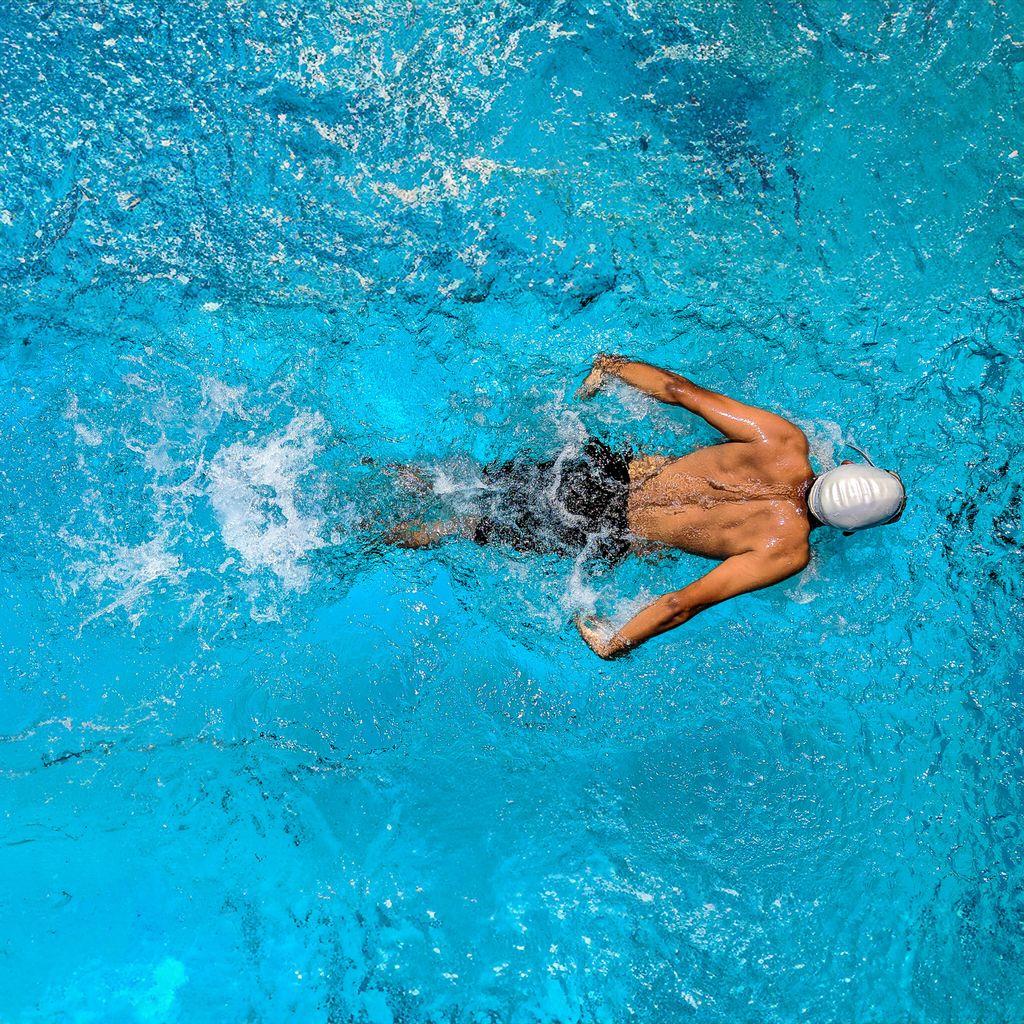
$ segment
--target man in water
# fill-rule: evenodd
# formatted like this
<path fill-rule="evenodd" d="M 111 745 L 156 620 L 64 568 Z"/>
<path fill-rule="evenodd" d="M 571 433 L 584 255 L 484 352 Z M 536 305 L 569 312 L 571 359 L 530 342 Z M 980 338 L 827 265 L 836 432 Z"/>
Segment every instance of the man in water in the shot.
<path fill-rule="evenodd" d="M 850 461 L 817 476 L 808 461 L 808 441 L 802 430 L 784 418 L 708 390 L 675 373 L 617 356 L 599 355 L 577 395 L 588 400 L 610 380 L 618 380 L 662 402 L 682 407 L 704 419 L 727 439 L 678 458 L 664 455 L 630 458 L 593 439 L 576 455 L 539 463 L 518 460 L 483 469 L 490 507 L 479 517 L 398 530 L 393 539 L 407 547 L 423 547 L 450 536 L 470 536 L 479 543 L 506 543 L 521 549 L 594 555 L 614 561 L 631 552 L 674 547 L 721 563 L 699 579 L 680 590 L 659 597 L 617 630 L 593 617 L 577 617 L 576 624 L 585 642 L 602 658 L 615 658 L 686 622 L 705 609 L 736 596 L 776 584 L 802 571 L 808 563 L 810 531 L 827 524 L 848 533 L 899 520 L 907 500 L 898 474 Z"/>

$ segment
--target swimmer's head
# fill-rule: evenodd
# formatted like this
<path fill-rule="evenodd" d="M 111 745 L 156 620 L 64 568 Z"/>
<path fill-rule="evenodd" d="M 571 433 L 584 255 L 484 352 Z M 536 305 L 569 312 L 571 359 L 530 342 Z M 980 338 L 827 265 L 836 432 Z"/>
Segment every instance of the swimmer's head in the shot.
<path fill-rule="evenodd" d="M 906 504 L 906 493 L 900 477 L 895 472 L 879 469 L 872 464 L 845 463 L 818 476 L 814 481 L 808 494 L 807 502 L 811 513 L 818 522 L 851 533 L 879 525 L 896 522 L 901 516 Z"/>

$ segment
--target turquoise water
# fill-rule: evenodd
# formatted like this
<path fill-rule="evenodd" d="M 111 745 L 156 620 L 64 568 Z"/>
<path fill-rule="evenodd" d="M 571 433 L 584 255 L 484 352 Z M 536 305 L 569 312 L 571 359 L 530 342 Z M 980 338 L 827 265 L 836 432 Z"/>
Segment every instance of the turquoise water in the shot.
<path fill-rule="evenodd" d="M 50 2 L 0 7 L 4 68 L 0 83 L 0 588 L 0 1022 L 723 1022 L 1018 1022 L 1024 1019 L 1021 663 L 1022 263 L 1024 32 L 1021 3 L 522 3 Z M 851 537 L 822 536 L 802 578 L 725 605 L 619 663 L 601 663 L 582 646 L 569 621 L 580 608 L 614 616 L 704 570 L 690 557 L 628 563 L 611 572 L 461 543 L 432 553 L 386 550 L 379 531 L 417 505 L 385 470 L 393 462 L 424 465 L 442 506 L 463 502 L 474 462 L 554 449 L 585 432 L 652 451 L 683 451 L 712 437 L 704 425 L 619 391 L 578 408 L 571 393 L 597 350 L 626 351 L 798 420 L 824 468 L 858 444 L 907 481 L 911 503 L 898 526 Z"/>

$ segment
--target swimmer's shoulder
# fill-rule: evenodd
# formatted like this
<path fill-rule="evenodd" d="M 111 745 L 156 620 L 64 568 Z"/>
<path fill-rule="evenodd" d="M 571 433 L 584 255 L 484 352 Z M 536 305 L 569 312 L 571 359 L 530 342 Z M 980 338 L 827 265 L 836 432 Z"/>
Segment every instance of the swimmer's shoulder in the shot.
<path fill-rule="evenodd" d="M 809 443 L 806 434 L 796 425 L 786 421 L 786 429 L 780 429 L 772 447 L 777 458 L 795 478 L 803 478 L 809 474 L 813 475 L 809 460 Z"/>
<path fill-rule="evenodd" d="M 790 423 L 784 427 L 776 427 L 775 432 L 763 442 L 750 444 L 741 448 L 750 464 L 756 467 L 770 479 L 795 487 L 814 475 L 809 460 L 809 444 L 806 436 L 800 428 Z"/>
<path fill-rule="evenodd" d="M 792 515 L 779 514 L 774 522 L 771 535 L 765 539 L 759 550 L 766 564 L 783 579 L 802 571 L 806 568 L 811 559 L 811 535 L 805 520 L 802 524 L 799 518 Z"/>
<path fill-rule="evenodd" d="M 807 436 L 801 428 L 791 421 L 780 418 L 781 424 L 777 429 L 774 437 L 775 443 L 794 453 L 806 457 L 809 451 L 809 444 Z"/>
<path fill-rule="evenodd" d="M 771 502 L 768 516 L 769 527 L 759 548 L 766 558 L 781 565 L 791 574 L 801 571 L 810 562 L 810 526 L 805 506 L 799 501 L 785 499 Z"/>

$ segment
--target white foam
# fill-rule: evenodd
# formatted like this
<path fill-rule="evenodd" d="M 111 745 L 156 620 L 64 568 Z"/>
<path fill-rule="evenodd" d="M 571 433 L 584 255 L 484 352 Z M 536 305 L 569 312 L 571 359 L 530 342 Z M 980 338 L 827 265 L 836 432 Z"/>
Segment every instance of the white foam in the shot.
<path fill-rule="evenodd" d="M 569 613 L 594 614 L 599 594 L 584 577 L 583 571 L 586 557 L 589 553 L 590 544 L 575 560 L 572 570 L 566 582 L 564 592 L 561 599 L 562 608 Z"/>
<path fill-rule="evenodd" d="M 89 447 L 97 447 L 103 443 L 103 435 L 96 429 L 90 426 L 75 422 L 74 427 L 75 434 L 82 443 Z"/>
<path fill-rule="evenodd" d="M 249 419 L 243 404 L 246 394 L 245 385 L 232 386 L 213 377 L 202 377 L 201 382 L 202 403 L 196 419 L 196 424 L 200 435 L 204 435 L 216 429 L 225 415 L 242 420 Z"/>
<path fill-rule="evenodd" d="M 210 463 L 208 473 L 208 495 L 216 511 L 224 543 L 240 554 L 244 570 L 250 572 L 266 569 L 275 574 L 287 589 L 304 589 L 309 584 L 310 570 L 304 561 L 307 555 L 324 544 L 322 518 L 299 509 L 301 480 L 313 469 L 313 461 L 321 447 L 318 439 L 324 428 L 324 419 L 318 414 L 301 413 L 295 416 L 285 429 L 255 443 L 235 443 L 217 452 Z"/>
<path fill-rule="evenodd" d="M 430 487 L 432 493 L 437 496 L 470 499 L 482 491 L 489 489 L 489 485 L 483 480 L 480 468 L 474 465 L 459 463 L 450 463 L 429 468 L 433 478 Z"/>
<path fill-rule="evenodd" d="M 76 436 L 81 443 L 89 447 L 97 447 L 103 443 L 103 434 L 91 424 L 88 420 L 84 418 L 81 412 L 77 395 L 70 393 L 64 417 L 71 422 Z"/>
<path fill-rule="evenodd" d="M 120 608 L 124 610 L 134 625 L 138 625 L 142 613 L 137 606 L 142 598 L 161 580 L 175 581 L 183 576 L 179 556 L 169 549 L 167 534 L 161 533 L 148 541 L 134 546 L 114 544 L 95 561 L 75 563 L 71 568 L 87 581 L 93 590 L 103 593 L 113 589 L 115 596 L 82 622 L 83 626 Z M 78 538 L 74 538 L 75 547 L 85 547 L 85 542 Z"/>
<path fill-rule="evenodd" d="M 588 439 L 589 433 L 581 416 L 577 410 L 565 407 L 565 389 L 558 391 L 555 400 L 543 408 L 557 416 L 556 427 L 558 440 L 568 449 L 572 449 L 574 453 L 579 451 Z"/>
<path fill-rule="evenodd" d="M 616 630 L 620 628 L 656 599 L 656 595 L 649 590 L 645 589 L 629 598 L 618 601 L 613 612 L 609 617 L 609 621 L 613 624 Z"/>
<path fill-rule="evenodd" d="M 807 421 L 796 419 L 795 421 L 807 437 L 810 455 L 820 466 L 823 472 L 835 467 L 838 453 L 849 440 L 841 426 L 833 421 Z"/>
<path fill-rule="evenodd" d="M 811 552 L 810 563 L 796 579 L 794 585 L 785 590 L 786 596 L 795 603 L 802 604 L 809 604 L 818 598 L 818 592 L 816 585 L 820 579 L 820 564 L 816 550 L 812 547 Z"/>

